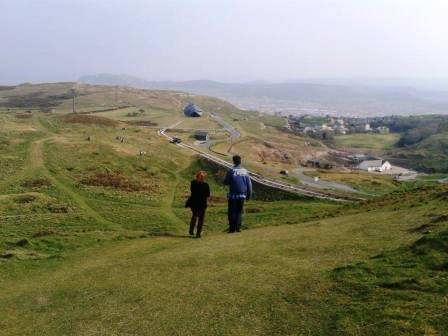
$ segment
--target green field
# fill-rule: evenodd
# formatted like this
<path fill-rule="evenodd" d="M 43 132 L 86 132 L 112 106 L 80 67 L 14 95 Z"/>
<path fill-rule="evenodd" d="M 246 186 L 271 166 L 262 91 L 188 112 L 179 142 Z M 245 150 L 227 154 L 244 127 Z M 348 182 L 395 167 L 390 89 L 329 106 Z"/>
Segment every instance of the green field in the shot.
<path fill-rule="evenodd" d="M 221 183 L 224 171 L 170 143 L 158 135 L 155 129 L 127 123 L 120 111 L 66 116 L 67 99 L 62 101 L 50 114 L 39 109 L 0 107 L 0 315 L 0 335 L 340 335 L 445 335 L 448 328 L 448 211 L 448 186 L 422 181 L 398 186 L 387 180 L 381 181 L 382 196 L 359 203 L 336 203 L 298 196 L 255 185 L 254 198 L 246 205 L 244 232 L 230 235 L 223 232 L 226 228 L 226 190 Z M 198 169 L 207 169 L 213 197 L 207 212 L 205 231 L 202 240 L 187 237 L 189 211 L 184 206 L 190 181 Z M 147 120 L 159 119 L 168 122 L 180 115 L 178 107 L 185 101 L 176 94 L 122 89 L 121 99 L 145 110 Z M 261 144 L 265 150 L 300 151 L 304 140 L 268 127 L 269 143 L 258 142 L 256 133 L 246 137 L 250 140 L 236 148 L 250 157 L 249 149 Z M 79 101 L 79 108 L 100 109 L 104 101 L 113 106 L 113 88 L 89 87 Z M 241 118 L 245 113 L 213 98 L 196 97 L 197 101 L 231 120 Z M 354 179 L 360 183 L 373 184 L 360 175 Z M 62 95 L 69 85 L 55 84 Z M 256 123 L 256 116 L 251 113 L 246 122 Z M 247 164 L 256 167 L 264 165 L 254 161 Z M 233 121 L 244 130 L 244 122 Z M 28 94 L 31 88 L 19 88 Z"/>
<path fill-rule="evenodd" d="M 392 192 L 392 191 L 400 188 L 400 184 L 394 181 L 392 176 L 381 175 L 358 171 L 354 171 L 344 172 L 336 170 L 324 170 L 320 170 L 305 172 L 306 175 L 313 176 L 317 176 L 323 180 L 335 182 L 344 183 L 365 193 L 373 195 L 378 195 Z"/>
<path fill-rule="evenodd" d="M 355 133 L 357 134 L 339 135 L 335 136 L 333 141 L 335 146 L 339 148 L 348 148 L 367 149 L 371 149 L 382 150 L 389 149 L 399 140 L 400 136 L 398 133 L 381 134 L 361 133 Z"/>

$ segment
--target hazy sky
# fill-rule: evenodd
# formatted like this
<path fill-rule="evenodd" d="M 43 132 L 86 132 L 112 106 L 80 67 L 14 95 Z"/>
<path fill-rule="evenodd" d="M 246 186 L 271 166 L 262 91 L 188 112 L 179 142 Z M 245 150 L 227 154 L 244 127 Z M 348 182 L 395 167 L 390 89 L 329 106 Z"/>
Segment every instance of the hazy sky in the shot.
<path fill-rule="evenodd" d="M 73 80 L 83 75 L 101 73 L 124 73 L 143 77 L 152 80 L 210 79 L 228 81 L 264 79 L 271 80 L 289 80 L 305 78 L 338 77 L 448 77 L 448 0 L 120 0 L 0 0 L 0 83 Z"/>

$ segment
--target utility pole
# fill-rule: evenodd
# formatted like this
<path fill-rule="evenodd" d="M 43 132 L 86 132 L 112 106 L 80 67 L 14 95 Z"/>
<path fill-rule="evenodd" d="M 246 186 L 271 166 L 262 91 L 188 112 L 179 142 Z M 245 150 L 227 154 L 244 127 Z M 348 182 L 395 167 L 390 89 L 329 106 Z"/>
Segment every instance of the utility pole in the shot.
<path fill-rule="evenodd" d="M 77 112 L 75 110 L 75 97 L 76 93 L 75 89 L 72 89 L 72 95 L 73 93 L 72 100 L 72 113 L 73 113 Z"/>

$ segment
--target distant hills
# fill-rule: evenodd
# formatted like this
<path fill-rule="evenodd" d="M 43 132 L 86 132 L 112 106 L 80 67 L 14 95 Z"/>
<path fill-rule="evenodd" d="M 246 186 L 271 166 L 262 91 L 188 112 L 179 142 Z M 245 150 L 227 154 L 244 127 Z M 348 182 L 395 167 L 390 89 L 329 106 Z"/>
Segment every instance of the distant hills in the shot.
<path fill-rule="evenodd" d="M 111 74 L 98 74 L 94 75 L 88 75 L 82 77 L 77 81 L 94 85 L 106 85 L 111 86 L 109 85 L 129 86 L 139 88 L 146 88 L 150 86 L 150 82 L 140 78 L 133 76 L 127 75 L 121 74 L 123 75 Z"/>
<path fill-rule="evenodd" d="M 173 81 L 149 81 L 135 76 L 108 74 L 98 74 L 81 77 L 80 82 L 99 85 L 116 85 L 150 89 L 179 90 L 197 94 L 215 96 L 229 101 L 243 109 L 252 109 L 267 112 L 281 112 L 285 114 L 302 114 L 306 113 L 323 115 L 327 114 L 361 116 L 404 115 L 431 114 L 448 114 L 448 91 L 431 91 L 403 86 L 386 86 L 374 85 L 297 82 L 274 83 L 262 81 L 243 83 L 225 83 L 207 80 L 197 80 L 177 82 Z"/>

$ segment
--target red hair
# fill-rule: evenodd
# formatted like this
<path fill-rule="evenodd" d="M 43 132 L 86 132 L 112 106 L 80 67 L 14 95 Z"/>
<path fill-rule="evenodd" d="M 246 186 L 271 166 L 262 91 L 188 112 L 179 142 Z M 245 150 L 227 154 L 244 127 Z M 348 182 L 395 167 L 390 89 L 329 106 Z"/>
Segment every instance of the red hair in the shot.
<path fill-rule="evenodd" d="M 207 177 L 207 173 L 204 171 L 198 171 L 195 176 L 196 176 L 196 180 L 199 182 L 203 182 L 206 178 Z"/>

